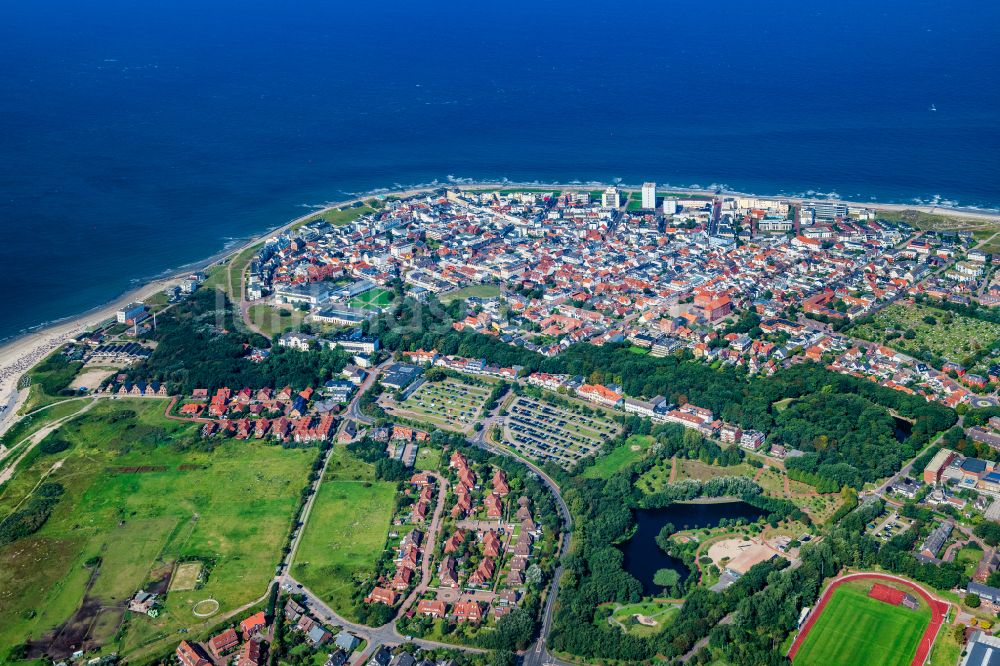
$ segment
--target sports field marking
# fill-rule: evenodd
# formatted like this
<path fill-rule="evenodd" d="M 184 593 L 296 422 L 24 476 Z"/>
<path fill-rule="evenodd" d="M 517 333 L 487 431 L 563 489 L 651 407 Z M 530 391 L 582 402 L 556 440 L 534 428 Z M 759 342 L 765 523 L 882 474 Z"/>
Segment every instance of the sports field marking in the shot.
<path fill-rule="evenodd" d="M 193 590 L 196 585 L 202 569 L 202 562 L 192 561 L 178 564 L 171 579 L 169 591 L 180 591 Z"/>
<path fill-rule="evenodd" d="M 807 619 L 792 645 L 788 655 L 797 666 L 849 664 L 853 666 L 879 665 L 921 666 L 929 653 L 949 607 L 947 603 L 934 598 L 921 587 L 904 579 L 882 574 L 850 574 L 831 583 Z M 921 599 L 921 610 L 915 611 L 869 598 L 866 592 L 843 584 L 856 580 L 868 585 L 881 581 L 902 587 Z"/>
<path fill-rule="evenodd" d="M 205 599 L 196 603 L 192 608 L 192 613 L 198 617 L 208 617 L 213 615 L 218 612 L 220 606 L 219 602 L 214 599 Z"/>

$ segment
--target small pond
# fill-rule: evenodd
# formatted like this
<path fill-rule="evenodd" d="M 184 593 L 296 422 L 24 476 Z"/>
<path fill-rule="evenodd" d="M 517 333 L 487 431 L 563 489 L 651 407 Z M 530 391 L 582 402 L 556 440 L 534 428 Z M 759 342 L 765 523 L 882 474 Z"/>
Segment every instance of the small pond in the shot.
<path fill-rule="evenodd" d="M 657 569 L 668 568 L 677 571 L 683 581 L 690 573 L 682 560 L 672 557 L 661 551 L 655 540 L 662 527 L 667 523 L 672 523 L 677 530 L 717 526 L 721 519 L 744 519 L 750 523 L 767 514 L 742 500 L 708 503 L 680 503 L 659 509 L 636 509 L 637 529 L 633 537 L 619 546 L 624 554 L 624 568 L 642 583 L 646 595 L 654 595 L 660 591 L 653 581 Z"/>
<path fill-rule="evenodd" d="M 893 417 L 895 423 L 894 432 L 897 441 L 902 442 L 909 437 L 912 433 L 913 424 L 908 420 L 898 417 Z"/>

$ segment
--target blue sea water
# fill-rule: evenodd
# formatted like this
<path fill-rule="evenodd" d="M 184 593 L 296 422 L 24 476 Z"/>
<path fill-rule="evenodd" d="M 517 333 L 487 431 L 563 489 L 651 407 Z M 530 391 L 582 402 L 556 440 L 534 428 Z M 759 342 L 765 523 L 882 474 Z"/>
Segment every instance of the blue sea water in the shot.
<path fill-rule="evenodd" d="M 307 205 L 345 198 L 347 193 L 454 178 L 560 181 L 591 180 L 725 186 L 758 193 L 834 193 L 843 197 L 889 201 L 942 200 L 964 206 L 1000 208 L 999 43 L 995 34 L 1000 5 L 973 0 L 942 3 L 923 0 L 671 3 L 633 0 L 611 3 L 590 0 L 482 3 L 429 0 L 422 2 L 260 1 L 7 0 L 0 10 L 0 267 L 0 337 L 104 303 L 141 280 L 217 252 L 228 243 L 297 217 Z"/>

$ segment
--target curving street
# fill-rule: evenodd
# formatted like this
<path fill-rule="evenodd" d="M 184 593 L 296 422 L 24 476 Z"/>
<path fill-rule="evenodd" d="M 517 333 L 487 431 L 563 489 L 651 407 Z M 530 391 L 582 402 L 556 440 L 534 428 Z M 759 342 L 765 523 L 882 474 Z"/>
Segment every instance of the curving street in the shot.
<path fill-rule="evenodd" d="M 330 460 L 332 448 L 325 456 L 319 475 L 312 485 L 312 491 L 305 504 L 287 556 L 283 559 L 273 580 L 286 591 L 305 595 L 307 604 L 318 619 L 330 625 L 340 626 L 368 642 L 366 650 L 353 664 L 363 664 L 379 645 L 397 645 L 407 641 L 426 648 L 451 648 L 473 653 L 483 653 L 481 649 L 425 640 L 400 634 L 395 623 L 404 614 L 431 579 L 430 562 L 426 555 L 422 564 L 421 581 L 402 604 L 394 620 L 380 627 L 371 627 L 349 621 L 338 614 L 310 590 L 292 576 L 290 570 L 313 505 Z M 526 666 L 542 666 L 550 664 L 570 666 L 549 653 L 546 644 L 558 595 L 558 584 L 563 572 L 561 558 L 570 547 L 573 524 L 568 507 L 562 498 L 558 484 L 534 463 L 486 441 L 485 435 L 498 419 L 501 406 L 497 406 L 483 421 L 484 427 L 467 442 L 497 455 L 512 457 L 526 466 L 540 478 L 556 500 L 564 525 L 559 541 L 558 556 L 560 560 L 553 573 L 551 584 L 546 594 L 538 640 L 523 653 L 522 662 Z M 384 368 L 392 362 L 388 360 L 372 370 L 344 412 L 346 417 L 368 425 L 374 421 L 359 410 L 360 397 L 373 385 Z M 439 529 L 448 482 L 442 477 L 434 473 L 438 481 L 438 498 L 428 535 L 428 543 L 433 543 Z"/>

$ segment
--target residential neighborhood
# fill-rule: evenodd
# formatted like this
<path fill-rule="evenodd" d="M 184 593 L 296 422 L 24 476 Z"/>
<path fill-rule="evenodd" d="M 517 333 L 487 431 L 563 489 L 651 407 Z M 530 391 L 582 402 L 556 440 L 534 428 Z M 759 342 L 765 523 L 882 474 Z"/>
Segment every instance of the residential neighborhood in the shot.
<path fill-rule="evenodd" d="M 171 545 L 112 611 L 136 631 L 158 632 L 190 614 L 213 629 L 169 639 L 170 662 L 191 666 L 422 664 L 479 666 L 504 635 L 532 665 L 563 664 L 544 642 L 581 640 L 590 655 L 633 647 L 599 647 L 574 629 L 577 613 L 601 635 L 634 637 L 636 649 L 692 658 L 701 631 L 673 618 L 691 597 L 722 609 L 765 571 L 790 578 L 815 567 L 833 526 L 852 525 L 852 538 L 894 555 L 879 565 L 916 582 L 870 585 L 867 598 L 914 613 L 936 608 L 923 585 L 954 595 L 962 609 L 954 623 L 989 631 L 984 613 L 1000 611 L 1000 535 L 991 531 L 1000 521 L 1000 318 L 990 311 L 994 263 L 965 232 L 922 230 L 864 207 L 734 196 L 658 196 L 651 186 L 641 206 L 629 191 L 492 191 L 448 188 L 382 201 L 344 224 L 309 219 L 244 250 L 243 293 L 217 283 L 223 264 L 204 277 L 233 300 L 194 289 L 155 304 L 131 303 L 112 321 L 57 351 L 45 367 L 67 382 L 43 399 L 77 401 L 122 419 L 146 458 L 129 457 L 129 438 L 102 434 L 128 461 L 103 467 L 120 478 L 212 474 L 209 493 L 236 492 L 268 521 L 270 555 L 249 574 L 269 583 L 267 601 L 243 588 L 244 606 L 225 602 L 238 568 L 223 536 L 201 551 L 186 539 L 191 527 L 164 535 Z M 112 643 L 89 630 L 46 647 L 57 655 L 92 654 Z M 825 622 L 820 608 L 798 607 L 799 624 L 788 654 L 809 653 L 811 622 Z M 264 336 L 250 312 L 265 307 L 289 324 Z M 195 336 L 207 346 L 200 365 L 185 365 L 185 340 Z M 569 556 L 576 539 L 599 552 L 600 566 Z M 599 595 L 621 599 L 591 604 L 590 590 L 575 583 L 605 576 Z M 573 521 L 602 526 L 612 543 L 595 544 Z M 298 484 L 280 475 L 278 460 L 301 469 Z M 710 517 L 686 515 L 693 505 Z M 86 559 L 100 573 L 102 557 Z"/>

